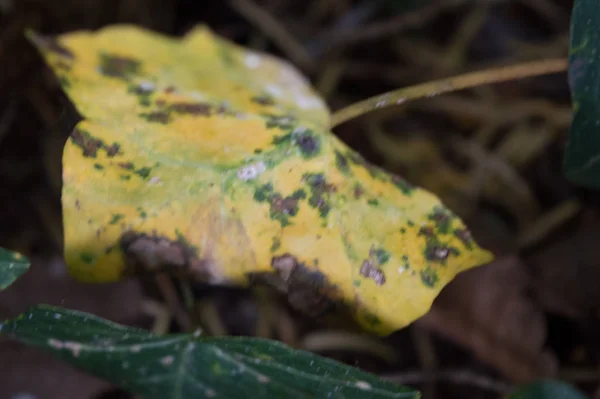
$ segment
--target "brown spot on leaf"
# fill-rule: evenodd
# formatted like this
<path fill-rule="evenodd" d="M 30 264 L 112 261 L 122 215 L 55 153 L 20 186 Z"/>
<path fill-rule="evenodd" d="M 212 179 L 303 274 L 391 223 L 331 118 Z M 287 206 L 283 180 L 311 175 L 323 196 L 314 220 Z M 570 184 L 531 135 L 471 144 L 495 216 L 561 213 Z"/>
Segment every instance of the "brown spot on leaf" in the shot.
<path fill-rule="evenodd" d="M 75 128 L 70 137 L 73 143 L 78 146 L 83 150 L 83 156 L 86 157 L 96 158 L 98 150 L 104 149 L 106 152 L 108 157 L 113 157 L 120 153 L 120 147 L 117 142 L 107 146 L 103 141 L 92 136 L 88 132 Z"/>
<path fill-rule="evenodd" d="M 149 122 L 153 122 L 158 123 L 165 124 L 169 123 L 170 119 L 170 116 L 168 112 L 164 111 L 155 111 L 145 114 L 140 114 L 141 117 L 145 119 Z"/>
<path fill-rule="evenodd" d="M 56 38 L 36 36 L 36 41 L 45 49 L 49 51 L 64 57 L 71 59 L 75 58 L 74 57 L 73 53 L 66 47 L 60 43 Z"/>
<path fill-rule="evenodd" d="M 297 211 L 298 199 L 292 197 L 280 198 L 282 197 L 273 196 L 271 203 L 271 208 L 273 212 L 282 213 L 286 215 L 295 215 Z"/>
<path fill-rule="evenodd" d="M 354 197 L 355 199 L 359 199 L 364 193 L 364 191 L 362 187 L 357 183 L 354 187 Z"/>
<path fill-rule="evenodd" d="M 469 249 L 471 248 L 473 241 L 472 235 L 470 231 L 467 229 L 456 229 L 455 231 L 454 229 L 454 234 L 458 239 L 462 241 L 465 246 Z"/>
<path fill-rule="evenodd" d="M 431 238 L 435 236 L 435 234 L 433 228 L 429 226 L 423 226 L 419 231 L 418 235 L 419 234 L 421 236 L 426 236 L 424 237 Z"/>
<path fill-rule="evenodd" d="M 251 101 L 258 104 L 267 106 L 271 106 L 275 104 L 275 103 L 271 97 L 267 95 L 260 95 L 262 96 L 257 96 L 252 98 Z"/>
<path fill-rule="evenodd" d="M 448 248 L 439 244 L 434 244 L 432 245 L 428 245 L 425 251 L 425 255 L 428 260 L 433 261 L 443 261 L 448 258 L 448 257 L 451 252 L 452 251 Z"/>
<path fill-rule="evenodd" d="M 172 240 L 155 234 L 151 235 L 129 231 L 122 235 L 120 245 L 125 256 L 127 266 L 134 272 L 165 272 L 169 274 L 185 276 L 198 281 L 209 282 L 219 277 L 214 263 L 210 260 L 197 258 L 196 250 L 182 239 Z"/>
<path fill-rule="evenodd" d="M 140 67 L 140 63 L 138 60 L 131 58 L 103 53 L 104 54 L 100 54 L 100 72 L 106 76 L 128 80 L 133 75 L 138 74 Z"/>
<path fill-rule="evenodd" d="M 384 285 L 386 280 L 384 272 L 380 269 L 374 266 L 373 262 L 370 260 L 364 260 L 360 270 L 360 274 L 364 277 L 372 279 L 377 285 Z"/>
<path fill-rule="evenodd" d="M 168 108 L 172 111 L 180 114 L 184 114 L 204 116 L 210 116 L 212 107 L 210 104 L 200 103 L 187 103 L 181 102 L 183 103 L 174 103 Z"/>
<path fill-rule="evenodd" d="M 118 163 L 118 166 L 126 170 L 133 170 L 134 168 L 134 164 L 131 162 L 121 162 L 123 163 Z"/>
<path fill-rule="evenodd" d="M 327 278 L 321 271 L 308 268 L 305 264 L 298 262 L 297 258 L 290 254 L 284 254 L 284 255 L 273 257 L 271 265 L 276 273 L 258 273 L 250 276 L 250 281 L 265 283 L 286 294 L 290 305 L 296 309 L 312 317 L 318 317 L 334 309 L 341 297 L 341 295 L 337 287 L 329 282 Z"/>

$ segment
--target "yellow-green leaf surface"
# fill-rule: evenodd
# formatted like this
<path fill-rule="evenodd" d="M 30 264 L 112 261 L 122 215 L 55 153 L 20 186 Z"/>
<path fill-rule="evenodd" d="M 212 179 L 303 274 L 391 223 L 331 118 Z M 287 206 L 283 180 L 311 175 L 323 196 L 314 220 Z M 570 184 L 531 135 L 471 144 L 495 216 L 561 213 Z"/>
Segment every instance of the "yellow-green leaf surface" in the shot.
<path fill-rule="evenodd" d="M 63 202 L 66 260 L 72 274 L 81 281 L 108 282 L 142 269 L 178 272 L 209 283 L 242 285 L 265 280 L 286 292 L 292 305 L 316 315 L 340 305 L 352 311 L 356 319 L 368 329 L 384 334 L 404 326 L 426 312 L 440 289 L 459 272 L 490 260 L 491 255 L 478 247 L 461 221 L 432 195 L 372 165 L 337 139 L 329 130 L 329 110 L 307 82 L 287 62 L 246 49 L 218 37 L 205 27 L 196 28 L 180 40 L 129 26 L 114 26 L 95 32 L 72 32 L 53 40 L 31 36 L 85 120 L 79 123 L 64 148 Z"/>

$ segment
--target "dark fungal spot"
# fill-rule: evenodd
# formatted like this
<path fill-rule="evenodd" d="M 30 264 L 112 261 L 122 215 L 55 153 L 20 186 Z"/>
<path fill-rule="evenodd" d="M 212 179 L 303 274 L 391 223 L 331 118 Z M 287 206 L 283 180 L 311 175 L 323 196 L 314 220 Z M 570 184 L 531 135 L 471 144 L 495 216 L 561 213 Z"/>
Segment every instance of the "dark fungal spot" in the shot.
<path fill-rule="evenodd" d="M 310 158 L 318 155 L 320 148 L 320 139 L 315 135 L 313 131 L 309 130 L 303 130 L 305 131 L 293 132 L 292 137 L 294 143 L 299 149 L 302 155 L 306 158 Z"/>
<path fill-rule="evenodd" d="M 296 190 L 292 195 L 284 197 L 279 193 L 275 192 L 271 184 L 266 184 L 256 189 L 254 195 L 254 199 L 259 202 L 265 202 L 269 203 L 270 210 L 270 219 L 279 221 L 282 227 L 284 227 L 290 224 L 289 218 L 295 216 L 299 209 L 299 200 L 306 198 L 306 194 L 304 190 Z"/>
<path fill-rule="evenodd" d="M 100 139 L 94 137 L 86 131 L 77 128 L 73 130 L 70 138 L 72 142 L 83 150 L 83 157 L 96 158 L 99 150 L 105 150 L 108 157 L 113 157 L 119 154 L 120 148 L 119 143 L 113 143 L 112 145 L 108 146 Z"/>
<path fill-rule="evenodd" d="M 67 47 L 62 44 L 55 38 L 48 37 L 36 36 L 35 41 L 40 44 L 40 46 L 47 50 L 51 52 L 59 55 L 66 58 L 73 59 L 75 58 L 73 53 Z"/>
<path fill-rule="evenodd" d="M 370 260 L 364 260 L 360 269 L 360 273 L 363 277 L 371 279 L 379 286 L 384 285 L 386 280 L 384 272 L 380 269 L 376 267 Z"/>
<path fill-rule="evenodd" d="M 254 149 L 253 153 L 259 155 L 257 154 L 261 154 L 263 151 L 262 149 L 256 148 L 258 149 Z"/>
<path fill-rule="evenodd" d="M 146 212 L 143 208 L 140 207 L 136 208 L 136 209 L 138 213 L 139 217 L 145 219 L 147 217 L 147 213 Z"/>
<path fill-rule="evenodd" d="M 93 264 L 95 259 L 95 257 L 91 254 L 83 252 L 83 253 L 80 254 L 80 259 L 85 263 L 89 265 Z"/>
<path fill-rule="evenodd" d="M 265 283 L 273 287 L 286 295 L 291 306 L 297 310 L 312 317 L 319 317 L 335 309 L 341 295 L 339 289 L 334 285 L 330 283 L 325 275 L 318 270 L 314 270 L 308 267 L 291 254 L 284 254 L 284 255 L 273 257 L 271 261 L 271 267 L 275 273 L 256 273 L 249 276 L 251 283 Z"/>
<path fill-rule="evenodd" d="M 120 150 L 120 145 L 117 143 L 113 143 L 112 145 L 108 147 L 104 146 L 104 148 L 106 151 L 108 157 L 111 158 L 118 154 Z"/>
<path fill-rule="evenodd" d="M 179 103 L 174 103 L 169 106 L 169 110 L 176 113 L 184 115 L 205 116 L 210 116 L 212 107 L 210 104 L 202 103 L 190 103 L 183 102 Z"/>
<path fill-rule="evenodd" d="M 110 221 L 109 220 L 109 224 L 114 225 L 116 224 L 125 217 L 123 214 L 113 214 Z"/>
<path fill-rule="evenodd" d="M 57 74 L 57 76 L 59 83 L 62 88 L 69 88 L 71 85 L 71 83 L 67 77 L 62 75 Z"/>
<path fill-rule="evenodd" d="M 303 175 L 303 180 L 308 184 L 311 194 L 308 200 L 310 206 L 318 210 L 321 218 L 326 219 L 331 209 L 329 194 L 336 191 L 335 185 L 327 183 L 323 174 L 321 173 L 308 173 Z"/>
<path fill-rule="evenodd" d="M 55 68 L 56 68 L 63 71 L 68 72 L 71 70 L 71 65 L 61 60 L 59 60 L 54 64 Z"/>
<path fill-rule="evenodd" d="M 415 187 L 407 181 L 399 176 L 395 175 L 392 175 L 391 180 L 394 185 L 401 190 L 402 193 L 406 195 L 410 195 L 413 191 Z"/>
<path fill-rule="evenodd" d="M 144 82 L 134 85 L 130 85 L 128 89 L 128 93 L 135 94 L 138 98 L 138 103 L 142 106 L 151 106 L 151 94 L 154 92 L 155 88 L 154 84 L 149 82 Z"/>
<path fill-rule="evenodd" d="M 133 170 L 134 168 L 134 164 L 130 162 L 120 162 L 122 163 L 118 163 L 118 166 L 126 170 Z"/>
<path fill-rule="evenodd" d="M 468 249 L 472 249 L 473 241 L 471 232 L 467 229 L 455 229 L 453 233 L 465 246 Z"/>
<path fill-rule="evenodd" d="M 288 130 L 293 127 L 295 123 L 295 119 L 291 116 L 283 115 L 279 115 L 263 114 L 263 116 L 266 120 L 266 128 L 269 129 L 274 128 L 278 128 L 282 130 Z"/>
<path fill-rule="evenodd" d="M 408 226 L 412 227 L 414 226 L 414 222 L 412 220 L 408 220 L 407 223 Z"/>
<path fill-rule="evenodd" d="M 439 244 L 437 243 L 431 245 L 427 245 L 425 252 L 425 257 L 430 261 L 435 261 L 439 262 L 443 261 L 447 259 L 450 253 L 450 249 Z"/>
<path fill-rule="evenodd" d="M 100 171 L 104 169 L 104 166 L 98 163 L 95 163 L 94 165 L 94 169 L 98 170 Z"/>
<path fill-rule="evenodd" d="M 140 61 L 131 58 L 113 55 L 106 53 L 100 53 L 100 73 L 106 76 L 125 80 L 129 80 L 134 75 L 138 74 L 141 66 Z"/>
<path fill-rule="evenodd" d="M 366 323 L 367 323 L 372 326 L 377 326 L 382 324 L 381 320 L 375 315 L 371 313 L 368 313 L 363 316 L 363 317 Z"/>
<path fill-rule="evenodd" d="M 376 206 L 379 205 L 379 201 L 376 199 L 372 198 L 367 201 L 368 205 L 372 206 Z"/>
<path fill-rule="evenodd" d="M 435 236 L 435 234 L 433 228 L 430 226 L 422 226 L 419 231 L 418 235 L 420 236 L 424 236 L 428 238 L 431 238 Z"/>
<path fill-rule="evenodd" d="M 390 258 L 390 254 L 383 248 L 371 248 L 370 252 L 369 254 L 371 258 L 376 260 L 378 265 L 382 265 L 386 264 L 389 260 Z"/>
<path fill-rule="evenodd" d="M 439 279 L 438 275 L 436 271 L 430 267 L 420 271 L 420 275 L 422 283 L 425 285 L 432 288 L 436 285 Z"/>
<path fill-rule="evenodd" d="M 274 237 L 272 243 L 270 250 L 271 252 L 275 252 L 279 249 L 281 245 L 281 241 L 280 241 L 279 237 Z"/>
<path fill-rule="evenodd" d="M 83 151 L 83 156 L 95 158 L 97 155 L 97 151 L 102 148 L 103 144 L 102 140 L 94 138 L 88 133 L 79 129 L 75 129 L 71 135 L 71 139 L 73 143 L 80 147 Z"/>
<path fill-rule="evenodd" d="M 350 169 L 348 159 L 340 152 L 336 150 L 335 153 L 335 160 L 336 166 L 342 173 L 346 175 L 350 174 Z"/>
<path fill-rule="evenodd" d="M 152 111 L 154 112 L 146 113 L 142 113 L 138 115 L 147 121 L 153 123 L 168 124 L 170 121 L 170 115 L 168 112 L 164 111 Z"/>
<path fill-rule="evenodd" d="M 173 240 L 157 235 L 155 231 L 150 235 L 133 231 L 128 231 L 121 236 L 120 243 L 129 272 L 137 273 L 142 272 L 165 272 L 172 275 L 183 276 L 199 281 L 208 282 L 221 280 L 220 274 L 214 262 L 208 259 L 200 259 L 196 248 L 189 244 L 182 235 L 177 233 L 177 240 Z"/>
<path fill-rule="evenodd" d="M 147 179 L 149 176 L 151 172 L 151 168 L 145 167 L 143 167 L 139 169 L 134 171 L 134 173 L 144 179 Z"/>
<path fill-rule="evenodd" d="M 273 98 L 267 95 L 262 95 L 251 98 L 251 101 L 258 104 L 267 106 L 271 106 L 275 104 Z"/>
<path fill-rule="evenodd" d="M 358 199 L 364 194 L 364 190 L 362 187 L 359 183 L 356 183 L 354 187 L 354 191 L 353 191 L 355 200 L 356 199 Z"/>
<path fill-rule="evenodd" d="M 437 229 L 438 233 L 445 234 L 449 233 L 450 227 L 452 223 L 452 217 L 449 212 L 444 209 L 440 207 L 435 207 L 432 214 L 431 213 L 428 217 L 429 220 L 433 221 Z"/>

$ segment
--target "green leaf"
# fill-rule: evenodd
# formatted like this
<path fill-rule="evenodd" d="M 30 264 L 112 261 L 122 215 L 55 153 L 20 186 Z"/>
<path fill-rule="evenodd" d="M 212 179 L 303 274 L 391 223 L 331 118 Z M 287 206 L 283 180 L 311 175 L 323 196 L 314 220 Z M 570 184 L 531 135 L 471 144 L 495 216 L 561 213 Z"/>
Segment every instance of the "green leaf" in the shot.
<path fill-rule="evenodd" d="M 515 392 L 508 397 L 508 399 L 585 399 L 587 397 L 570 385 L 563 382 L 550 380 L 541 380 L 522 386 Z"/>
<path fill-rule="evenodd" d="M 8 287 L 25 272 L 29 268 L 30 264 L 28 260 L 20 254 L 6 250 L 7 249 L 0 248 L 0 291 L 5 289 Z"/>
<path fill-rule="evenodd" d="M 569 80 L 572 96 L 574 114 L 565 155 L 564 167 L 567 178 L 573 182 L 592 188 L 600 188 L 600 73 L 600 29 L 600 3 L 596 0 L 575 0 L 572 16 L 569 62 Z"/>
<path fill-rule="evenodd" d="M 322 358 L 308 352 L 293 349 L 276 341 L 262 339 L 237 337 L 203 338 L 199 333 L 158 336 L 145 331 L 122 326 L 85 313 L 47 306 L 38 306 L 12 320 L 5 322 L 0 331 L 21 341 L 47 350 L 76 366 L 146 398 L 237 398 L 249 395 L 256 398 L 419 398 L 419 393 L 380 379 L 376 376 L 328 359 Z"/>

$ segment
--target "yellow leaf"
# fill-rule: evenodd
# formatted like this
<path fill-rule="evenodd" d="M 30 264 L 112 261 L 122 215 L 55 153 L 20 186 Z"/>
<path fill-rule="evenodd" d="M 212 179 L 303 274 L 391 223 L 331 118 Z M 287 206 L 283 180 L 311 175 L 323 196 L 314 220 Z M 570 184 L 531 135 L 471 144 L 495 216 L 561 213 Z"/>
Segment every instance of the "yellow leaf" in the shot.
<path fill-rule="evenodd" d="M 287 63 L 268 55 L 253 52 L 215 36 L 207 28 L 197 28 L 182 39 L 171 38 L 130 26 L 113 26 L 94 33 L 78 32 L 62 35 L 55 40 L 31 36 L 83 117 L 63 149 L 63 204 L 66 260 L 71 274 L 83 282 L 107 282 L 145 270 L 163 270 L 216 284 L 246 285 L 259 281 L 270 282 L 286 292 L 291 304 L 314 315 L 339 306 L 350 310 L 363 326 L 382 335 L 402 327 L 424 314 L 442 287 L 461 271 L 492 260 L 490 254 L 478 247 L 461 221 L 434 196 L 366 162 L 329 131 L 329 110 L 303 77 Z"/>

